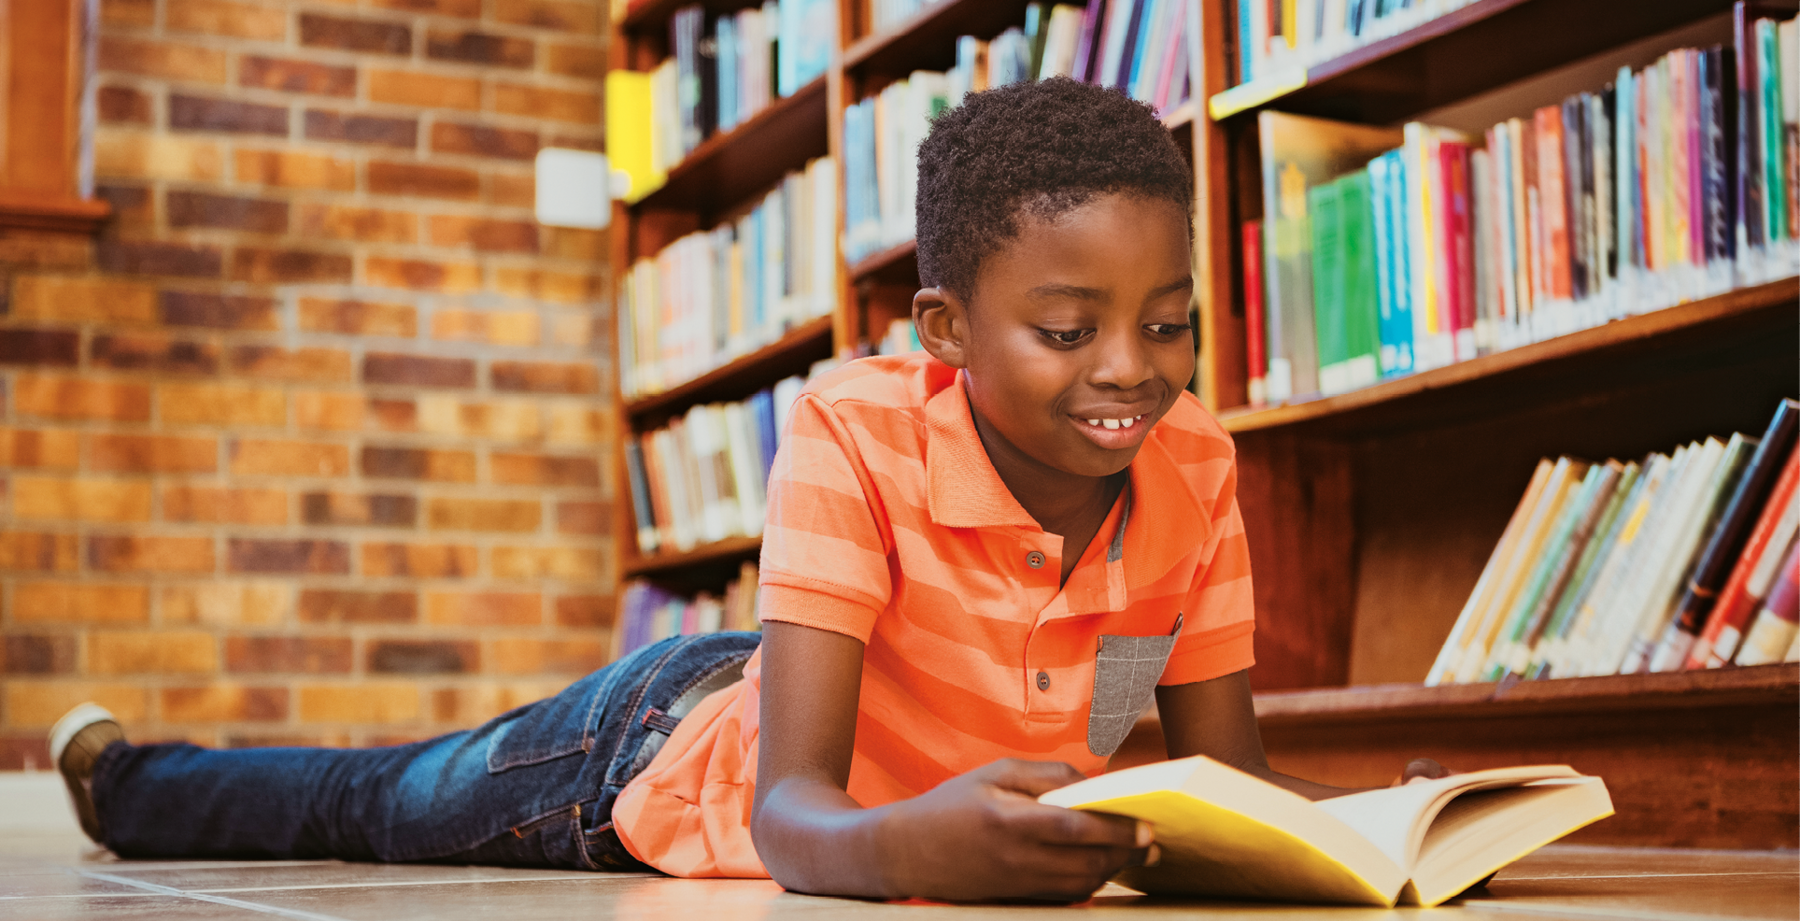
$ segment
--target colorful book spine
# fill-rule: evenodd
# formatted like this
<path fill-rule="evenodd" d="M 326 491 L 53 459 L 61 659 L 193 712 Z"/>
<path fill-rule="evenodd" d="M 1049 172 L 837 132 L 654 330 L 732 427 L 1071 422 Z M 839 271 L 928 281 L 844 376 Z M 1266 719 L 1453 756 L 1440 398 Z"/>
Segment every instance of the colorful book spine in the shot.
<path fill-rule="evenodd" d="M 1266 308 L 1262 281 L 1263 263 L 1262 243 L 1263 237 L 1263 222 L 1259 219 L 1244 222 L 1241 229 L 1242 268 L 1244 291 L 1246 358 L 1248 373 L 1248 398 L 1250 405 L 1259 407 L 1267 404 L 1266 372 L 1267 362 L 1265 316 Z"/>

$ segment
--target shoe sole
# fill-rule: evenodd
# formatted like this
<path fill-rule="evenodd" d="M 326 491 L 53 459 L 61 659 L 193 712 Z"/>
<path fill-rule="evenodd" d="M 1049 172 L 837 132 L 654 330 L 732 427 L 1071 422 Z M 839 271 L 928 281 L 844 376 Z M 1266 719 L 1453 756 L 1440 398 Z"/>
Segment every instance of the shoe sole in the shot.
<path fill-rule="evenodd" d="M 63 756 L 72 740 L 84 729 L 99 722 L 117 722 L 116 717 L 106 709 L 91 701 L 79 705 L 63 716 L 53 727 L 50 736 L 50 762 L 60 770 Z"/>

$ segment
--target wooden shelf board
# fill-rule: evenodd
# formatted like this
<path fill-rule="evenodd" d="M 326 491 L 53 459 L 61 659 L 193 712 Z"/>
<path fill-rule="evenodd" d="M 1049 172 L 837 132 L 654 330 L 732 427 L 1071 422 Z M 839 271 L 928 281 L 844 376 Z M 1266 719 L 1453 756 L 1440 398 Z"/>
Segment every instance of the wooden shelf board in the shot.
<path fill-rule="evenodd" d="M 1229 432 L 1242 433 L 1374 412 L 1383 407 L 1483 381 L 1490 381 L 1525 372 L 1546 373 L 1559 366 L 1593 358 L 1604 353 L 1673 339 L 1708 328 L 1743 321 L 1797 302 L 1796 280 L 1792 278 L 1747 288 L 1621 320 L 1536 343 L 1396 379 L 1341 395 L 1262 409 L 1237 408 L 1220 412 L 1217 417 Z M 1783 312 L 1779 316 L 1791 322 L 1791 314 Z"/>
<path fill-rule="evenodd" d="M 652 416 L 666 418 L 681 409 L 736 390 L 742 390 L 731 395 L 741 398 L 750 392 L 742 388 L 773 374 L 775 380 L 789 375 L 780 372 L 796 367 L 804 371 L 804 365 L 829 354 L 832 332 L 832 317 L 828 315 L 815 318 L 793 328 L 776 341 L 667 390 L 631 400 L 624 405 L 625 415 L 635 420 Z"/>
<path fill-rule="evenodd" d="M 1428 687 L 1404 684 L 1259 693 L 1254 697 L 1258 720 L 1266 726 L 1396 720 L 1415 717 L 1474 718 L 1564 712 L 1592 713 L 1597 712 L 1771 704 L 1800 705 L 1800 662 L 1774 665 L 1679 672 Z"/>
<path fill-rule="evenodd" d="M 909 240 L 865 257 L 850 267 L 849 274 L 854 281 L 860 282 L 866 279 L 887 280 L 887 276 L 908 272 L 916 279 L 917 274 L 916 263 L 917 245 L 915 240 Z"/>
<path fill-rule="evenodd" d="M 1181 103 L 1162 116 L 1161 120 L 1165 127 L 1172 131 L 1183 126 L 1193 123 L 1198 116 L 1200 109 L 1199 103 L 1195 99 L 1190 99 Z"/>
<path fill-rule="evenodd" d="M 1208 100 L 1209 116 L 1219 121 L 1265 108 L 1377 124 L 1387 124 L 1633 41 L 1665 32 L 1698 19 L 1731 10 L 1730 0 L 1669 0 L 1651 5 L 1632 0 L 1584 0 L 1580 28 L 1566 28 L 1567 7 L 1563 0 L 1478 0 L 1405 31 L 1361 46 L 1305 69 L 1291 68 L 1218 93 Z"/>
<path fill-rule="evenodd" d="M 619 22 L 619 32 L 637 35 L 655 34 L 666 38 L 669 20 L 678 9 L 698 2 L 712 13 L 730 12 L 754 5 L 750 0 L 648 0 L 639 4 L 633 4 Z"/>
<path fill-rule="evenodd" d="M 658 554 L 628 560 L 622 567 L 625 577 L 650 576 L 709 563 L 714 563 L 729 560 L 735 557 L 747 557 L 759 552 L 762 541 L 760 537 L 737 537 L 698 546 L 691 550 Z"/>
<path fill-rule="evenodd" d="M 889 30 L 868 36 L 854 42 L 843 51 L 842 66 L 845 72 L 903 75 L 917 69 L 944 69 L 955 62 L 955 39 L 964 33 L 988 39 L 1010 26 L 1022 25 L 1026 3 L 1021 0 L 938 0 Z"/>
<path fill-rule="evenodd" d="M 826 79 L 821 75 L 791 95 L 779 99 L 734 129 L 710 137 L 670 171 L 664 185 L 631 206 L 637 211 L 676 210 L 717 213 L 767 191 L 789 171 L 801 169 L 809 159 L 828 153 Z"/>

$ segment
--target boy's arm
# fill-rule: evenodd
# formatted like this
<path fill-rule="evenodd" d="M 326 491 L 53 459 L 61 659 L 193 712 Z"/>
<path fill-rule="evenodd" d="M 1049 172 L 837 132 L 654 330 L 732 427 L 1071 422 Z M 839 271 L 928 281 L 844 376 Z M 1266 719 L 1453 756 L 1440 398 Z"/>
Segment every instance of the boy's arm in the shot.
<path fill-rule="evenodd" d="M 1160 721 L 1170 759 L 1202 754 L 1314 800 L 1359 792 L 1359 788 L 1343 788 L 1320 784 L 1276 772 L 1269 767 L 1259 734 L 1247 670 L 1204 681 L 1156 688 L 1156 694 Z M 1443 776 L 1447 771 L 1431 759 L 1416 759 L 1407 765 L 1399 782 Z"/>
<path fill-rule="evenodd" d="M 864 645 L 850 635 L 769 620 L 764 627 L 757 786 L 751 829 L 759 857 L 773 878 L 791 891 L 884 898 L 922 897 L 955 900 L 1030 898 L 1069 901 L 1086 898 L 1121 868 L 1143 862 L 1149 831 L 1130 820 L 1043 806 L 1035 796 L 1083 778 L 1069 765 L 1004 760 L 951 779 L 918 797 L 866 810 L 847 794 L 859 698 Z"/>

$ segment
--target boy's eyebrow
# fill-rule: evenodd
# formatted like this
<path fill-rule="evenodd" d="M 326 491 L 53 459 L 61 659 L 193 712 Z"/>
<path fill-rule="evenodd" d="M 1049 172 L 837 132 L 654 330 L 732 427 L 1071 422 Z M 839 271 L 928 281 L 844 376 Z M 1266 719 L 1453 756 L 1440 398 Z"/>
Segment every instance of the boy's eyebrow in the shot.
<path fill-rule="evenodd" d="M 1026 295 L 1033 298 L 1065 297 L 1081 300 L 1098 301 L 1106 299 L 1107 293 L 1102 289 L 1059 283 L 1048 283 L 1031 288 Z M 1190 275 L 1160 286 L 1149 292 L 1149 299 L 1153 299 L 1193 287 L 1194 281 Z"/>

